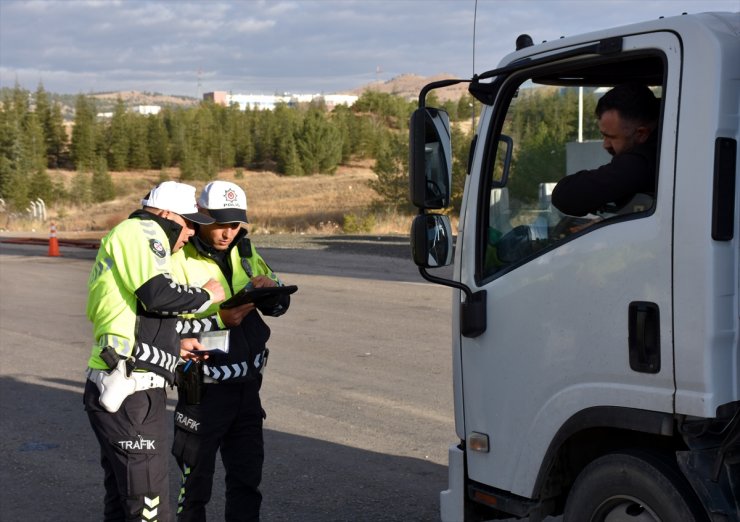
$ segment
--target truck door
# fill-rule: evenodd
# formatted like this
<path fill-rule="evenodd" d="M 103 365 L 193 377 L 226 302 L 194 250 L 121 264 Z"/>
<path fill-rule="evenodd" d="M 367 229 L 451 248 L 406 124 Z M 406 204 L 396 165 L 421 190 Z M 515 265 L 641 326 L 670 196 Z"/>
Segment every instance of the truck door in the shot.
<path fill-rule="evenodd" d="M 459 337 L 468 477 L 474 481 L 529 498 L 549 446 L 566 421 L 580 418 L 585 424 L 598 417 L 602 423 L 606 413 L 629 416 L 643 410 L 673 412 L 674 374 L 672 355 L 672 226 L 675 142 L 681 61 L 680 43 L 674 34 L 665 32 L 624 37 L 621 52 L 606 56 L 559 59 L 553 50 L 553 61 L 498 78 L 494 105 L 483 115 L 461 227 L 460 281 L 474 290 L 486 290 L 488 321 L 484 334 L 473 338 Z M 602 150 L 593 110 L 597 99 L 617 83 L 640 82 L 648 84 L 660 100 L 657 189 L 620 208 L 613 207 L 579 218 L 561 214 L 550 202 L 551 189 L 558 180 L 576 169 L 593 168 L 611 159 Z M 501 134 L 513 138 L 513 163 L 504 180 L 500 168 Z M 595 139 L 598 145 L 577 143 L 580 124 L 586 141 Z M 584 104 L 583 121 L 579 122 L 579 99 Z"/>

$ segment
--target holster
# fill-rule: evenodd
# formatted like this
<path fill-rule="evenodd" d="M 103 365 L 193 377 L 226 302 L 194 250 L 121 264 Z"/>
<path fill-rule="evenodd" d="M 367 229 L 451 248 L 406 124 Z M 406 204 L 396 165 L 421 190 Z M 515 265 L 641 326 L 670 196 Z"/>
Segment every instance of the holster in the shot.
<path fill-rule="evenodd" d="M 115 368 L 107 372 L 100 371 L 95 374 L 95 383 L 100 393 L 99 402 L 104 409 L 109 412 L 114 413 L 119 409 L 122 403 L 127 397 L 135 392 L 136 386 L 136 381 L 128 376 L 126 368 L 126 360 L 120 359 Z"/>
<path fill-rule="evenodd" d="M 187 405 L 196 405 L 200 404 L 204 390 L 203 377 L 203 363 L 195 360 L 190 365 L 184 364 L 178 365 L 176 369 L 176 382 L 181 397 L 184 395 Z"/>

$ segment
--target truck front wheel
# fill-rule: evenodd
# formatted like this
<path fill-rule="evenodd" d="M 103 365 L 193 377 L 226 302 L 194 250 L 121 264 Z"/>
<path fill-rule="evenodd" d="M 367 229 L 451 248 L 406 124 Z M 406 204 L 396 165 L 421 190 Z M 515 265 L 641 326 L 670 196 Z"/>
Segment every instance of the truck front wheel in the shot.
<path fill-rule="evenodd" d="M 634 451 L 608 454 L 595 460 L 585 467 L 578 476 L 567 499 L 564 516 L 564 522 L 669 522 L 673 521 L 694 522 L 706 522 L 707 517 L 691 488 L 676 466 L 668 458 L 645 452 Z"/>

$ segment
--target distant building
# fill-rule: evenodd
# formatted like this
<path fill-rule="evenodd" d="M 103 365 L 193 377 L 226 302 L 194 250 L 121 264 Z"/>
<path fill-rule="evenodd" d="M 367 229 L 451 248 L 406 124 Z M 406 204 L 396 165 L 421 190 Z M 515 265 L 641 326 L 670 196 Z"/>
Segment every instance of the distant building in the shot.
<path fill-rule="evenodd" d="M 353 95 L 333 94 L 331 95 L 324 95 L 323 98 L 325 102 L 328 109 L 330 110 L 339 105 L 345 105 L 349 107 L 353 105 L 357 100 L 359 96 Z"/>
<path fill-rule="evenodd" d="M 128 110 L 133 113 L 145 115 L 157 115 L 161 111 L 162 107 L 157 105 L 140 105 L 129 108 Z M 97 113 L 97 117 L 103 119 L 109 119 L 113 117 L 114 112 L 101 112 Z"/>
<path fill-rule="evenodd" d="M 139 105 L 132 108 L 132 112 L 145 115 L 154 115 L 158 114 L 161 110 L 161 106 L 155 105 Z"/>
<path fill-rule="evenodd" d="M 314 101 L 323 100 L 329 110 L 339 105 L 344 104 L 350 107 L 359 97 L 350 95 L 294 94 L 273 95 L 251 94 L 231 94 L 224 91 L 216 91 L 203 93 L 203 99 L 221 105 L 228 106 L 235 104 L 239 106 L 240 110 L 245 110 L 248 108 L 252 110 L 273 110 L 278 104 L 283 103 L 292 106 L 301 103 L 309 103 Z"/>

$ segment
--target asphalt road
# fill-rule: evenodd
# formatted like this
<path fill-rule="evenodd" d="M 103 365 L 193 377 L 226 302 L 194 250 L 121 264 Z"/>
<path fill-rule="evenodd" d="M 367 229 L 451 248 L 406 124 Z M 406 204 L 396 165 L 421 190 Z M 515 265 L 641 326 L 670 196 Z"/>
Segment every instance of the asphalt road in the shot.
<path fill-rule="evenodd" d="M 446 487 L 447 445 L 454 440 L 450 356 L 450 290 L 423 281 L 409 259 L 408 246 L 402 238 L 326 238 L 313 238 L 300 248 L 261 248 L 257 237 L 256 247 L 287 283 L 300 286 L 287 315 L 268 319 L 273 332 L 262 397 L 268 415 L 265 426 L 266 459 L 263 482 L 263 521 L 315 522 L 346 521 L 438 521 L 438 492 Z M 47 247 L 0 243 L 0 486 L 0 521 L 100 521 L 103 491 L 97 444 L 82 408 L 83 371 L 91 343 L 91 327 L 84 314 L 85 285 L 95 250 L 62 247 L 62 258 L 47 257 Z M 219 463 L 208 519 L 223 520 L 223 474 Z M 177 469 L 172 460 L 172 494 L 177 491 Z M 174 393 L 170 392 L 169 409 L 174 405 Z"/>

